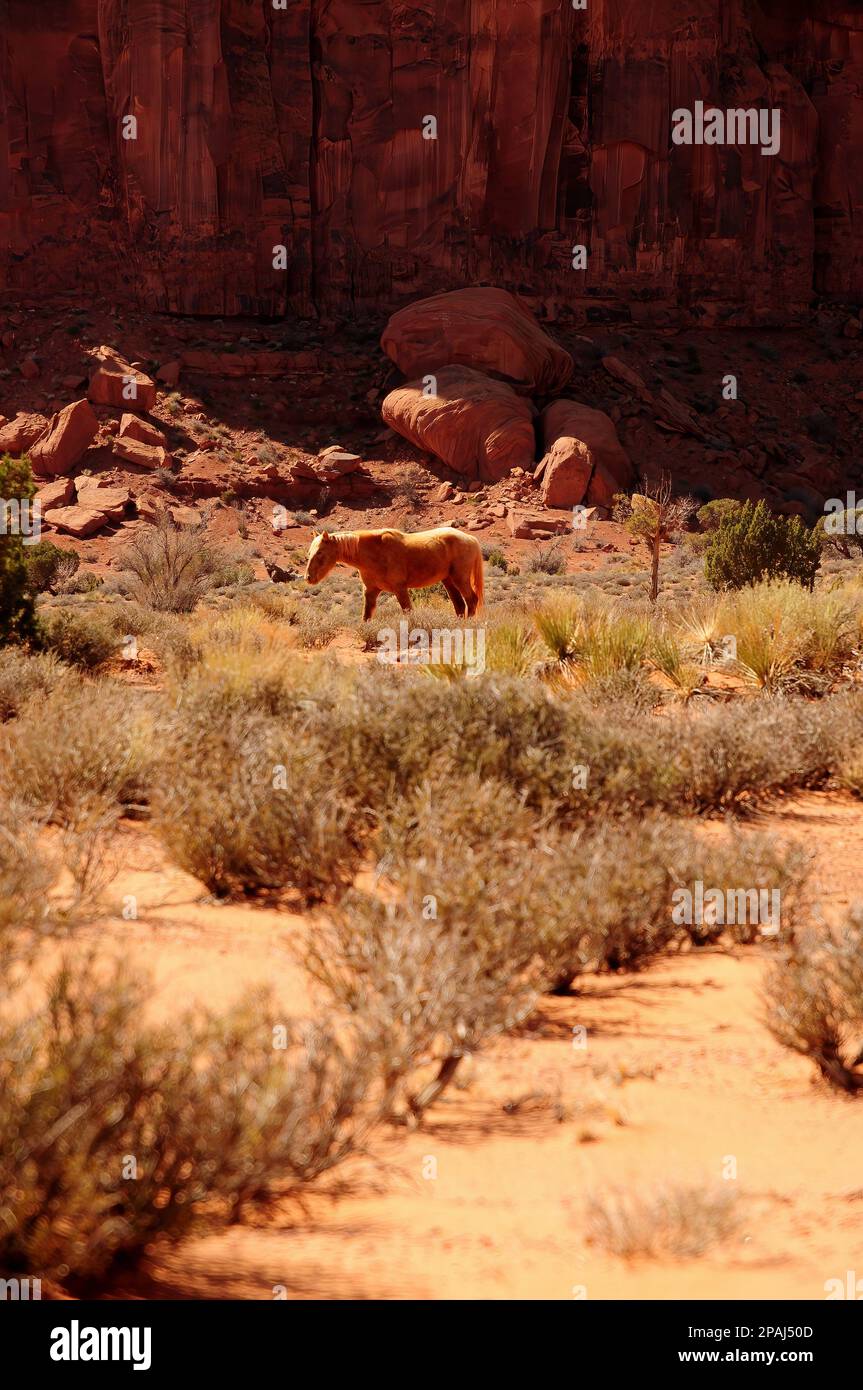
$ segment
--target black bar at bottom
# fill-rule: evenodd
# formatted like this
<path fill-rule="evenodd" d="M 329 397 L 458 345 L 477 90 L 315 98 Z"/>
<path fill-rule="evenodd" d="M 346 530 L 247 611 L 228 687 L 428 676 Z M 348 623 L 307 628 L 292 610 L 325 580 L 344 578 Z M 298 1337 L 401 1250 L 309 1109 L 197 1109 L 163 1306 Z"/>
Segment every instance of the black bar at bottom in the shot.
<path fill-rule="evenodd" d="M 157 1381 L 185 1372 L 259 1376 L 281 1367 L 288 1380 L 300 1373 L 307 1379 L 315 1363 L 327 1381 L 340 1374 L 374 1373 L 386 1381 L 432 1365 L 438 1355 L 461 1377 L 475 1364 L 486 1380 L 494 1364 L 503 1369 L 516 1349 L 540 1368 L 545 1356 L 553 1356 L 545 1372 L 556 1376 L 567 1362 L 574 1375 L 600 1363 L 605 1374 L 651 1371 L 696 1374 L 704 1367 L 772 1372 L 795 1366 L 825 1376 L 856 1364 L 861 1338 L 860 1310 L 831 1302 L 619 1302 L 523 1303 L 515 1317 L 496 1303 L 450 1303 L 443 1322 L 439 1304 L 397 1302 L 382 1304 L 277 1300 L 266 1302 L 0 1302 L 0 1335 L 7 1367 L 37 1372 L 59 1383 L 128 1374 Z"/>

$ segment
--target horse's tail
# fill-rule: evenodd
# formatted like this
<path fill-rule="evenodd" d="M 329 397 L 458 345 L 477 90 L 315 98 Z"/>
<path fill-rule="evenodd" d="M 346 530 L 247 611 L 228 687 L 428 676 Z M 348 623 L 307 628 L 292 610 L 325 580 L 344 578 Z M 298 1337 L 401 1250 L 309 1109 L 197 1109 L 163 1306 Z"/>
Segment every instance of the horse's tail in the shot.
<path fill-rule="evenodd" d="M 484 595 L 484 562 L 481 547 L 475 541 L 475 550 L 471 566 L 470 581 L 473 593 L 477 601 L 476 605 L 477 609 L 482 608 Z"/>

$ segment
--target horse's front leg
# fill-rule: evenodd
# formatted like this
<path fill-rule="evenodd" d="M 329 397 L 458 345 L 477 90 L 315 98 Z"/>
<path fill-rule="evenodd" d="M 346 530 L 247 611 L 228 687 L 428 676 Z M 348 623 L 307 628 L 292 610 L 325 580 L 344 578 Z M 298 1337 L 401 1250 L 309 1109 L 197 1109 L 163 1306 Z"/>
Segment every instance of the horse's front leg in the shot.
<path fill-rule="evenodd" d="M 373 617 L 375 610 L 377 601 L 381 591 L 377 589 L 369 587 L 364 587 L 364 604 L 363 621 L 367 622 Z"/>
<path fill-rule="evenodd" d="M 396 590 L 395 595 L 401 607 L 404 612 L 410 612 L 412 608 L 411 600 L 408 588 L 404 587 Z"/>

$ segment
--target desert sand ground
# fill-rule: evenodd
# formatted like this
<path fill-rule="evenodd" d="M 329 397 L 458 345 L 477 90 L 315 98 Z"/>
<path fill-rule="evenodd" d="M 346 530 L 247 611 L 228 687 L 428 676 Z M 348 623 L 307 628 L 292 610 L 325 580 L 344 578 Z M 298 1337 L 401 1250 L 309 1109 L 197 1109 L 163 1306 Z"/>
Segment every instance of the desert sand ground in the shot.
<path fill-rule="evenodd" d="M 863 1265 L 863 1109 L 815 1081 L 812 1065 L 778 1047 L 760 1020 L 760 985 L 767 948 L 747 947 L 729 952 L 709 949 L 666 959 L 634 977 L 589 976 L 576 996 L 543 999 L 530 1025 L 471 1060 L 418 1132 L 377 1131 L 367 1156 L 349 1163 L 312 1190 L 303 1203 L 285 1202 L 225 1232 L 154 1252 L 144 1272 L 115 1286 L 110 1296 L 155 1298 L 432 1299 L 824 1298 L 824 1282 Z M 309 1010 L 302 975 L 285 947 L 302 920 L 285 911 L 214 903 L 196 881 L 171 866 L 141 824 L 124 823 L 115 848 L 124 865 L 111 896 L 137 895 L 138 920 L 115 918 L 91 930 L 101 944 L 153 973 L 155 1015 L 171 1020 L 196 999 L 220 1009 L 255 984 L 270 983 L 290 1016 Z M 618 1258 L 592 1246 L 584 1207 L 588 1194 L 622 1188 L 645 1195 L 676 1182 L 722 1188 L 729 1156 L 736 1160 L 740 1225 L 731 1236 L 696 1259 Z M 863 816 L 858 802 L 815 792 L 782 800 L 752 824 L 802 840 L 816 853 L 814 887 L 828 921 L 859 895 Z"/>

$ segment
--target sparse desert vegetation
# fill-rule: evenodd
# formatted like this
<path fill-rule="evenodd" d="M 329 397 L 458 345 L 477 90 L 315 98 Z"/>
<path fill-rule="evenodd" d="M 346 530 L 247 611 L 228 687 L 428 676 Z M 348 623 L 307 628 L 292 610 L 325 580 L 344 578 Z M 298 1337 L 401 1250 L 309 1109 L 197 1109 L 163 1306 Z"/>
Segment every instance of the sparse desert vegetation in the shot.
<path fill-rule="evenodd" d="M 354 632 L 355 661 L 326 650 L 345 628 L 342 592 L 321 587 L 312 602 L 290 586 L 217 588 L 176 529 L 162 523 L 138 546 L 134 594 L 42 599 L 31 640 L 0 651 L 0 765 L 19 807 L 2 829 L 0 932 L 10 970 L 2 1006 L 4 1199 L 7 1215 L 0 1253 L 5 1269 L 39 1272 L 71 1291 L 106 1288 L 158 1251 L 290 1196 L 391 1133 L 425 1127 L 503 1035 L 528 1034 L 548 1001 L 579 1000 L 591 980 L 629 978 L 704 952 L 753 952 L 768 960 L 768 1026 L 778 1043 L 812 1058 L 823 1076 L 850 1093 L 860 1089 L 859 918 L 829 932 L 813 929 L 812 858 L 806 847 L 749 826 L 753 811 L 800 789 L 857 789 L 847 754 L 863 732 L 863 697 L 858 689 L 863 591 L 855 575 L 842 585 L 770 580 L 725 596 L 629 605 L 600 589 L 536 591 L 529 567 L 518 590 L 491 594 L 482 620 L 489 660 L 483 673 L 382 664 L 375 658 L 389 614 Z M 303 920 L 277 954 L 303 978 L 318 1023 L 286 1022 L 288 1060 L 272 1047 L 280 1016 L 261 1000 L 193 1014 L 178 1030 L 145 1021 L 157 987 L 103 960 L 88 925 L 111 915 L 112 844 L 122 823 L 144 830 L 168 861 L 221 903 L 262 903 L 273 917 L 299 910 Z M 672 1182 L 647 1198 L 623 1190 L 592 1195 L 585 1216 L 588 1247 L 628 1262 L 700 1257 L 733 1237 L 739 1221 L 733 1194 Z M 782 900 L 776 919 L 674 910 L 698 882 L 739 905 L 750 888 Z M 158 653 L 158 679 L 141 687 L 125 685 L 120 646 L 130 633 Z M 465 629 L 432 594 L 410 617 L 416 627 Z M 17 1001 L 38 976 L 44 1003 L 23 1023 Z M 53 1130 L 46 1117 L 68 1115 L 86 1094 L 88 1117 Z M 126 1182 L 121 1164 L 130 1153 L 147 1165 L 144 1181 Z M 703 818 L 733 813 L 739 822 L 706 834 Z"/>

